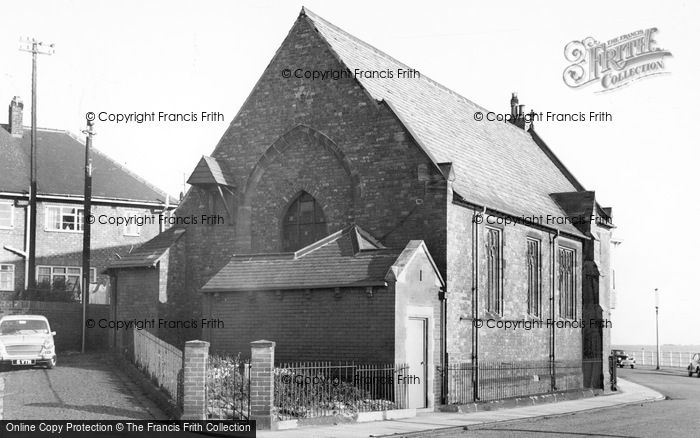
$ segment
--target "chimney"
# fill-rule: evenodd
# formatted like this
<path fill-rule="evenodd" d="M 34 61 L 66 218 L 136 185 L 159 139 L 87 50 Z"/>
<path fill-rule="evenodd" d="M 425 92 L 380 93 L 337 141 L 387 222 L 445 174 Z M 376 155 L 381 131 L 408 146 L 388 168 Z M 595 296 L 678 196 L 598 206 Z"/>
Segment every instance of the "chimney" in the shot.
<path fill-rule="evenodd" d="M 514 124 L 522 129 L 526 129 L 525 105 L 519 104 L 519 100 L 516 93 L 512 93 L 510 104 L 511 108 L 511 116 L 510 123 Z"/>
<path fill-rule="evenodd" d="M 22 99 L 18 96 L 14 96 L 9 106 L 8 130 L 11 135 L 15 137 L 23 137 L 23 107 L 24 107 Z"/>
<path fill-rule="evenodd" d="M 513 120 L 517 117 L 518 107 L 519 99 L 518 101 L 517 93 L 513 92 L 512 95 L 510 103 L 511 109 L 511 114 Z"/>

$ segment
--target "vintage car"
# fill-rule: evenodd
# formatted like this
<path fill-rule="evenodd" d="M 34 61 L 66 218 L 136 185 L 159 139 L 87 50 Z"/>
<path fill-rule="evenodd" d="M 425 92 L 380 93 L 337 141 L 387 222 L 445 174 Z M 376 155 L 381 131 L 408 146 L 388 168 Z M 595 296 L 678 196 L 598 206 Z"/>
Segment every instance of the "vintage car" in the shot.
<path fill-rule="evenodd" d="M 692 357 L 691 361 L 687 368 L 688 370 L 688 376 L 692 376 L 695 372 L 700 379 L 700 353 L 695 353 Z"/>
<path fill-rule="evenodd" d="M 54 367 L 57 361 L 53 337 L 56 333 L 51 331 L 49 323 L 45 317 L 37 315 L 12 315 L 0 318 L 0 365 L 28 366 L 43 365 L 50 369 Z"/>
<path fill-rule="evenodd" d="M 636 362 L 635 358 L 630 355 L 626 355 L 628 356 L 622 359 L 618 362 L 618 366 L 623 369 L 626 365 L 633 369 L 635 368 Z"/>

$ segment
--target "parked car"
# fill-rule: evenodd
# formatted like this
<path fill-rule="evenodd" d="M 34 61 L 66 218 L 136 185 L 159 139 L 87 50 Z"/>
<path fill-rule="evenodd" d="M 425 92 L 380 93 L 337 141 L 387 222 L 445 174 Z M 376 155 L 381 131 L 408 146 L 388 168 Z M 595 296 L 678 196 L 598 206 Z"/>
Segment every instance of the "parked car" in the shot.
<path fill-rule="evenodd" d="M 626 354 L 624 350 L 613 350 L 609 353 L 614 357 L 615 357 L 615 361 L 618 367 L 622 367 L 621 363 L 622 363 L 623 360 L 627 359 L 628 355 Z"/>
<path fill-rule="evenodd" d="M 0 365 L 11 365 L 15 366 L 30 365 L 43 365 L 50 369 L 56 365 L 57 360 L 53 338 L 56 333 L 51 330 L 48 320 L 44 316 L 34 315 L 12 315 L 0 318 Z"/>
<path fill-rule="evenodd" d="M 700 353 L 695 353 L 692 358 L 690 363 L 687 368 L 688 370 L 688 375 L 692 377 L 693 373 L 696 373 L 698 378 L 700 378 Z"/>
<path fill-rule="evenodd" d="M 626 366 L 628 366 L 633 369 L 635 368 L 636 362 L 635 358 L 630 355 L 626 355 L 628 356 L 623 359 L 621 359 L 618 363 L 619 368 L 623 368 Z"/>

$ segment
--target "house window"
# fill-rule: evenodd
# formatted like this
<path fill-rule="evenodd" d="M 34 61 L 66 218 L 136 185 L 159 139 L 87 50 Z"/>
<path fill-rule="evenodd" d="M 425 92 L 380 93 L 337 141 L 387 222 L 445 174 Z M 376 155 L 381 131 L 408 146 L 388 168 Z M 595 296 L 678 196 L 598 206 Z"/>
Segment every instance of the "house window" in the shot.
<path fill-rule="evenodd" d="M 304 247 L 326 236 L 327 234 L 327 224 L 321 207 L 315 199 L 310 194 L 302 191 L 293 202 L 287 211 L 283 219 L 283 251 L 294 251 Z"/>
<path fill-rule="evenodd" d="M 575 291 L 575 253 L 572 249 L 560 248 L 559 251 L 559 289 L 560 313 L 563 318 L 568 319 L 575 319 L 576 312 Z"/>
<path fill-rule="evenodd" d="M 541 315 L 541 264 L 540 241 L 533 239 L 527 239 L 527 257 L 528 279 L 528 313 L 539 318 Z"/>
<path fill-rule="evenodd" d="M 78 232 L 82 231 L 83 221 L 83 209 L 69 206 L 46 206 L 46 230 L 51 231 L 69 231 Z"/>
<path fill-rule="evenodd" d="M 14 207 L 12 202 L 4 201 L 0 201 L 0 229 L 8 229 L 13 228 L 14 211 Z"/>
<path fill-rule="evenodd" d="M 78 267 L 54 266 L 37 266 L 37 283 L 40 287 L 77 292 L 81 291 L 82 273 L 82 268 Z M 96 268 L 90 268 L 90 283 L 96 283 Z"/>
<path fill-rule="evenodd" d="M 2 264 L 0 267 L 0 291 L 13 291 L 15 279 L 14 274 L 14 265 L 6 264 Z"/>
<path fill-rule="evenodd" d="M 140 236 L 141 228 L 138 224 L 138 220 L 143 219 L 139 215 L 139 211 L 128 211 L 124 213 L 129 222 L 124 228 L 124 236 Z"/>
<path fill-rule="evenodd" d="M 487 309 L 488 311 L 499 315 L 503 313 L 502 274 L 503 274 L 502 265 L 502 241 L 501 230 L 495 229 L 487 228 L 486 257 L 487 255 Z"/>

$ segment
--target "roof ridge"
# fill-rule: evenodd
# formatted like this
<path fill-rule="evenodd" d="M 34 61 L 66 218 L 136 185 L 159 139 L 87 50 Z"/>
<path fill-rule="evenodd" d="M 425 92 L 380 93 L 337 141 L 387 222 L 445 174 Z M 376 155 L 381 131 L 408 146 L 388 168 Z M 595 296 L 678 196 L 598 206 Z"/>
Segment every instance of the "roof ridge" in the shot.
<path fill-rule="evenodd" d="M 312 252 L 325 246 L 337 240 L 345 234 L 349 232 L 353 229 L 354 225 L 350 225 L 333 233 L 302 248 L 294 252 L 294 258 L 297 259 L 305 256 Z"/>
<path fill-rule="evenodd" d="M 313 21 L 317 20 L 337 31 L 350 39 L 370 49 L 379 55 L 406 68 L 411 69 L 411 67 L 372 45 L 357 37 L 325 19 L 307 8 L 303 7 L 301 11 Z M 421 79 L 425 79 L 428 83 L 453 95 L 482 110 L 489 111 L 488 109 L 473 101 L 424 74 L 421 73 Z M 325 39 L 327 37 L 320 35 Z M 519 127 L 518 130 L 523 131 Z"/>
<path fill-rule="evenodd" d="M 130 169 L 125 165 L 119 162 L 97 147 L 93 146 L 92 151 L 97 154 L 101 155 L 105 159 L 114 164 L 127 174 L 148 187 L 164 198 L 168 197 L 170 205 L 177 205 L 178 201 L 172 201 L 179 199 L 171 195 L 154 185 Z M 85 144 L 84 139 L 80 137 L 76 134 L 69 130 L 57 130 L 52 130 L 52 131 L 66 134 L 67 135 L 84 146 Z M 161 201 L 165 204 L 165 198 Z"/>

